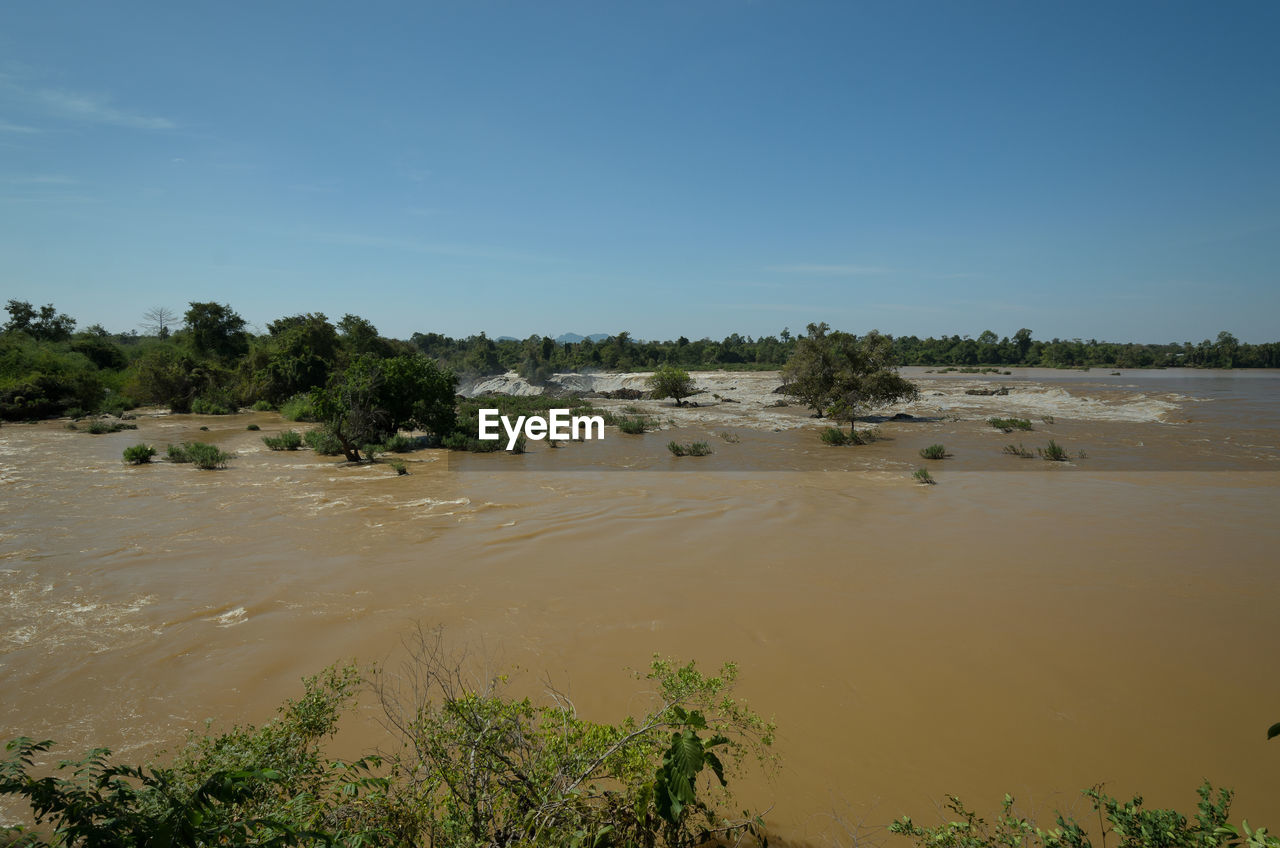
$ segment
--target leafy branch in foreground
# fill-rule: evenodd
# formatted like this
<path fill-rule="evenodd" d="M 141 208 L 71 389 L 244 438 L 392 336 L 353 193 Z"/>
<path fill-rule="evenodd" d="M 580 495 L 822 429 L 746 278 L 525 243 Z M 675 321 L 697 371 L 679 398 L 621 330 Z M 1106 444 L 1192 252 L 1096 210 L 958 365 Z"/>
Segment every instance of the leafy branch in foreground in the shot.
<path fill-rule="evenodd" d="M 1264 828 L 1251 829 L 1246 821 L 1238 829 L 1228 823 L 1232 793 L 1224 789 L 1214 790 L 1207 781 L 1197 790 L 1200 799 L 1193 821 L 1174 809 L 1144 809 L 1141 795 L 1124 803 L 1106 794 L 1097 786 L 1085 791 L 1099 820 L 1101 843 L 1105 847 L 1109 833 L 1119 839 L 1119 848 L 1278 848 L 1280 841 Z M 999 815 L 990 823 L 965 806 L 956 796 L 950 796 L 947 806 L 958 818 L 935 827 L 921 826 L 906 816 L 888 826 L 891 832 L 910 838 L 920 848 L 1093 848 L 1090 834 L 1073 818 L 1057 815 L 1055 828 L 1044 829 L 1013 811 L 1013 798 L 1006 794 Z"/>
<path fill-rule="evenodd" d="M 645 678 L 657 687 L 655 706 L 641 717 L 629 717 L 614 725 L 582 720 L 567 695 L 551 688 L 546 705 L 504 695 L 505 677 L 473 683 L 463 671 L 465 658 L 446 655 L 437 632 L 419 631 L 409 647 L 414 658 L 398 675 L 381 677 L 376 686 L 390 727 L 404 744 L 393 768 L 420 841 L 434 845 L 603 845 L 696 846 L 715 838 L 764 837 L 761 819 L 749 813 L 734 819 L 720 811 L 729 803 L 728 778 L 751 757 L 767 765 L 774 727 L 729 695 L 737 670 L 729 663 L 712 675 L 656 658 Z M 716 780 L 699 778 L 707 770 Z"/>

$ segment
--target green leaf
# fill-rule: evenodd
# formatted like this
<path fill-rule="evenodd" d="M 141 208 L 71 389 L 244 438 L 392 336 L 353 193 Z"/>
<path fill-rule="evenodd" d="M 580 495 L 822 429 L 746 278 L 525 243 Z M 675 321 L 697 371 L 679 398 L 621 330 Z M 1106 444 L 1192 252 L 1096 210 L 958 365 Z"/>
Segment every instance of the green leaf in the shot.
<path fill-rule="evenodd" d="M 1267 739 L 1269 740 L 1277 736 L 1280 736 L 1280 722 L 1277 722 L 1270 727 L 1267 732 Z"/>

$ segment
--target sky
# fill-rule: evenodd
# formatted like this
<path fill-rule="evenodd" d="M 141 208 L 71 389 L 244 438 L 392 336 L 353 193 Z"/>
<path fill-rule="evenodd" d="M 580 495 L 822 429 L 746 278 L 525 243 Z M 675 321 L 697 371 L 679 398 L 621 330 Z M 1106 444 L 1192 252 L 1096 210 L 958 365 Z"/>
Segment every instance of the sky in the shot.
<path fill-rule="evenodd" d="M 53 304 L 79 321 L 127 332 L 157 305 L 181 314 L 192 300 L 228 303 L 254 327 L 299 312 L 363 315 L 390 337 L 433 331 L 455 336 L 621 332 L 654 339 L 768 334 L 822 320 L 839 329 L 925 336 L 1033 330 L 1035 336 L 1148 342 L 1199 341 L 1226 329 L 1248 342 L 1280 340 L 1280 2 L 811 2 L 792 0 L 361 2 L 77 2 L 0 4 L 0 298 Z"/>

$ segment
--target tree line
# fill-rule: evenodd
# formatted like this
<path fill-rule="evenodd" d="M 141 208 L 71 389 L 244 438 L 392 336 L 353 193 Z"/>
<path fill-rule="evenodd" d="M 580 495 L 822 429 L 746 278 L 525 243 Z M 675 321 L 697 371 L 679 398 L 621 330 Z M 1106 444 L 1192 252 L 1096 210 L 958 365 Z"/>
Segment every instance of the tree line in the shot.
<path fill-rule="evenodd" d="M 221 413 L 256 404 L 278 407 L 291 398 L 317 390 L 346 403 L 371 398 L 410 377 L 441 396 L 401 420 L 431 420 L 434 428 L 448 426 L 444 397 L 451 398 L 458 376 L 484 376 L 514 371 L 538 385 L 556 372 L 582 370 L 724 369 L 781 369 L 807 351 L 804 338 L 784 329 L 780 334 L 756 337 L 733 334 L 722 339 L 637 340 L 625 331 L 603 339 L 560 342 L 546 336 L 492 339 L 483 333 L 459 339 L 436 333 L 415 333 L 406 341 L 383 336 L 369 320 L 349 313 L 336 322 L 321 313 L 305 313 L 272 320 L 256 334 L 230 305 L 193 301 L 181 315 L 159 306 L 144 313 L 140 332 L 112 333 L 97 324 L 78 331 L 75 319 L 49 306 L 9 299 L 0 340 L 0 419 L 21 420 L 121 411 L 143 404 L 164 404 L 176 412 Z M 882 365 L 970 366 L 977 365 L 1071 367 L 1280 367 L 1280 343 L 1244 344 L 1225 330 L 1212 342 L 1157 345 L 1035 338 L 1024 328 L 1009 338 L 986 331 L 977 337 L 921 338 L 873 333 L 861 338 L 875 340 L 871 359 Z M 357 434 L 378 423 L 351 419 L 347 429 Z M 360 385 L 334 383 L 338 375 L 349 376 Z"/>

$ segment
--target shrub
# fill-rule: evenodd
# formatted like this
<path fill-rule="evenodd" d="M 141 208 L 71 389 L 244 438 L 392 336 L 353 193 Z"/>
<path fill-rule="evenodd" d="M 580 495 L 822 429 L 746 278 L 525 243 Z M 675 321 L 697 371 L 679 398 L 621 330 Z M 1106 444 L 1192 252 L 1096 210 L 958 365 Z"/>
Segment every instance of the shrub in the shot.
<path fill-rule="evenodd" d="M 322 428 L 306 431 L 302 440 L 318 455 L 331 456 L 343 454 L 342 447 L 338 439 Z"/>
<path fill-rule="evenodd" d="M 936 480 L 933 478 L 928 470 L 924 468 L 920 468 L 913 473 L 913 478 L 919 483 L 927 485 L 932 485 L 936 484 Z"/>
<path fill-rule="evenodd" d="M 1055 417 L 1051 415 L 1047 415 L 1042 417 L 1042 422 L 1049 425 L 1052 425 L 1056 423 Z"/>
<path fill-rule="evenodd" d="M 268 411 L 272 411 L 274 408 L 271 403 L 265 400 L 257 400 L 251 407 L 252 410 L 261 412 Z"/>
<path fill-rule="evenodd" d="M 633 435 L 642 434 L 656 425 L 653 419 L 642 416 L 617 417 L 617 426 L 620 431 L 624 433 Z"/>
<path fill-rule="evenodd" d="M 414 451 L 424 447 L 423 443 L 425 440 L 418 437 L 409 436 L 399 433 L 395 433 L 383 442 L 383 448 L 385 452 L 398 453 L 405 453 Z"/>
<path fill-rule="evenodd" d="M 87 424 L 86 431 L 91 434 L 103 434 L 114 433 L 126 430 L 137 430 L 137 425 L 127 422 L 96 419 Z"/>
<path fill-rule="evenodd" d="M 227 398 L 216 396 L 196 397 L 191 404 L 191 412 L 195 414 L 210 415 L 227 415 L 236 413 L 236 408 Z"/>
<path fill-rule="evenodd" d="M 931 460 L 940 460 L 945 458 L 949 455 L 942 444 L 934 444 L 920 450 L 920 454 L 923 458 Z"/>
<path fill-rule="evenodd" d="M 1037 451 L 1046 461 L 1055 461 L 1064 462 L 1069 460 L 1069 456 L 1068 452 L 1053 440 L 1050 440 L 1047 446 L 1042 449 L 1038 448 Z"/>
<path fill-rule="evenodd" d="M 150 463 L 151 459 L 156 453 L 155 447 L 144 444 L 138 444 L 124 449 L 123 454 L 124 461 L 130 464 L 138 465 Z"/>
<path fill-rule="evenodd" d="M 303 439 L 302 435 L 291 429 L 281 433 L 277 436 L 265 436 L 261 439 L 267 447 L 273 451 L 296 451 L 303 445 Z"/>
<path fill-rule="evenodd" d="M 222 451 L 215 446 L 207 443 L 197 442 L 192 442 L 179 445 L 169 445 L 167 451 L 169 461 L 177 463 L 189 463 L 202 470 L 211 470 L 225 468 L 228 461 L 232 458 L 232 454 Z"/>
<path fill-rule="evenodd" d="M 482 440 L 462 432 L 456 432 L 444 438 L 441 442 L 442 447 L 448 449 L 480 453 L 493 452 L 504 449 L 503 440 Z"/>
<path fill-rule="evenodd" d="M 1008 444 L 1003 449 L 1003 453 L 1024 458 L 1030 458 L 1033 456 L 1032 452 L 1024 448 L 1020 442 L 1018 445 Z"/>
<path fill-rule="evenodd" d="M 735 433 L 727 431 L 722 431 L 717 434 L 722 440 L 730 444 L 736 444 L 740 443 L 740 437 Z"/>
<path fill-rule="evenodd" d="M 392 460 L 387 463 L 397 474 L 399 476 L 407 475 L 408 471 L 406 463 L 399 460 Z"/>
<path fill-rule="evenodd" d="M 713 452 L 709 445 L 705 442 L 695 442 L 687 444 L 681 444 L 674 441 L 670 441 L 667 446 L 669 451 L 676 457 L 691 456 L 706 456 Z"/>
<path fill-rule="evenodd" d="M 1124 803 L 1103 793 L 1099 785 L 1082 793 L 1090 800 L 1105 842 L 1106 833 L 1116 834 L 1120 848 L 1227 848 L 1246 845 L 1250 848 L 1275 848 L 1280 842 L 1264 828 L 1251 829 L 1246 821 L 1239 830 L 1228 823 L 1233 793 L 1220 789 L 1216 793 L 1207 781 L 1197 790 L 1200 799 L 1196 813 L 1192 818 L 1171 809 L 1144 809 L 1141 795 Z M 1090 833 L 1072 817 L 1059 813 L 1054 828 L 1044 830 L 1032 821 L 1013 813 L 1013 798 L 1006 794 L 999 814 L 990 823 L 965 807 L 958 797 L 951 796 L 947 806 L 955 815 L 946 817 L 952 821 L 932 827 L 918 825 L 907 816 L 889 825 L 889 832 L 909 837 L 917 848 L 997 848 L 1001 846 L 1024 846 L 1028 848 L 1089 848 L 1092 844 Z"/>
<path fill-rule="evenodd" d="M 260 431 L 260 426 L 256 424 L 250 424 L 246 426 L 246 430 L 251 431 Z"/>
<path fill-rule="evenodd" d="M 295 395 L 284 402 L 280 407 L 280 415 L 288 421 L 304 421 L 311 422 L 317 420 L 311 403 L 310 394 L 304 394 Z"/>
<path fill-rule="evenodd" d="M 849 440 L 848 435 L 838 428 L 828 427 L 820 432 L 820 438 L 823 443 L 833 446 L 843 446 L 849 444 Z"/>
<path fill-rule="evenodd" d="M 1029 431 L 1033 429 L 1031 422 L 1027 419 L 1015 418 L 998 418 L 994 417 L 987 420 L 992 427 L 1000 430 L 1005 433 L 1009 433 L 1016 429 L 1022 431 Z"/>

